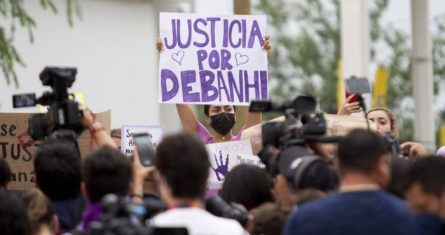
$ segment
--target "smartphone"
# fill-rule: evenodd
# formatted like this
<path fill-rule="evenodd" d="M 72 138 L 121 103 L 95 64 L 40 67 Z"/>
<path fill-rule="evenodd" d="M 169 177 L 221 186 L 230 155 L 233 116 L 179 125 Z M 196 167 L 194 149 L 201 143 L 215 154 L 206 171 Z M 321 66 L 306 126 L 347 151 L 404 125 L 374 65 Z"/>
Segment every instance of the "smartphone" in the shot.
<path fill-rule="evenodd" d="M 346 80 L 346 91 L 352 94 L 355 93 L 361 94 L 370 93 L 371 91 L 368 79 L 366 78 L 360 78 L 352 77 Z"/>
<path fill-rule="evenodd" d="M 155 153 L 154 146 L 151 140 L 149 133 L 145 132 L 143 133 L 134 133 L 133 136 L 134 143 L 138 151 L 139 155 L 140 163 L 145 167 L 153 165 L 153 160 Z"/>
<path fill-rule="evenodd" d="M 355 96 L 347 103 L 351 103 L 358 102 L 358 98 L 359 97 Z M 345 97 L 346 99 L 350 96 L 354 94 L 354 93 L 345 92 Z"/>
<path fill-rule="evenodd" d="M 37 102 L 36 101 L 36 96 L 34 93 L 30 93 L 28 94 L 21 94 L 13 95 L 13 107 L 16 108 L 32 107 L 36 106 Z"/>

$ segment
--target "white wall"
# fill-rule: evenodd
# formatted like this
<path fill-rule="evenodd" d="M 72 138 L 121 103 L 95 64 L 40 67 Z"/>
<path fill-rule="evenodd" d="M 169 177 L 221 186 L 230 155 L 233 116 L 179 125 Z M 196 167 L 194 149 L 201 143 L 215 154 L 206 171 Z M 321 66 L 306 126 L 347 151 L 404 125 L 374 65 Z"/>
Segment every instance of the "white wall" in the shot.
<path fill-rule="evenodd" d="M 4 77 L 0 74 L 0 112 L 24 112 L 37 111 L 37 109 L 12 109 L 12 94 L 31 92 L 35 92 L 39 95 L 50 88 L 41 85 L 38 75 L 45 65 L 54 65 L 73 66 L 78 68 L 77 80 L 70 91 L 75 92 L 83 92 L 88 106 L 94 111 L 112 110 L 112 127 L 119 127 L 123 124 L 160 124 L 160 108 L 158 102 L 157 79 L 152 72 L 159 70 L 156 66 L 158 54 L 154 47 L 157 26 L 154 20 L 157 15 L 151 1 L 137 0 L 81 0 L 81 5 L 83 12 L 83 21 L 75 20 L 74 28 L 70 29 L 66 19 L 64 6 L 60 5 L 63 1 L 56 1 L 59 6 L 59 16 L 41 9 L 38 1 L 26 1 L 26 5 L 38 26 L 34 32 L 35 40 L 34 45 L 29 43 L 27 32 L 22 30 L 16 34 L 15 44 L 27 65 L 24 69 L 18 65 L 17 72 L 20 82 L 20 89 L 16 90 L 14 86 L 7 86 Z"/>

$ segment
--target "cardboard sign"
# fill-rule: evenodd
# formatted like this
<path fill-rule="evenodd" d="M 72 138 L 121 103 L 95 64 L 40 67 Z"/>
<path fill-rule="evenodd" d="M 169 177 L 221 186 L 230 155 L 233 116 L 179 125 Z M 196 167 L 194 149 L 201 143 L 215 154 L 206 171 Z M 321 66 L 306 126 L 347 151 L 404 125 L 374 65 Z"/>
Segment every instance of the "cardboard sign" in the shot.
<path fill-rule="evenodd" d="M 268 100 L 267 52 L 262 49 L 266 32 L 267 21 L 266 16 L 237 15 L 225 16 L 215 16 L 192 14 L 168 13 L 160 13 L 160 35 L 164 50 L 160 53 L 159 74 L 159 102 L 164 103 L 218 104 L 248 105 L 251 100 Z"/>
<path fill-rule="evenodd" d="M 210 172 L 208 180 L 208 185 L 209 189 L 220 189 L 225 178 L 230 170 L 234 167 L 240 164 L 252 164 L 262 166 L 261 160 L 256 156 L 252 156 L 252 149 L 249 141 L 232 141 L 228 142 L 205 145 L 209 154 L 211 166 Z"/>
<path fill-rule="evenodd" d="M 141 125 L 137 126 L 131 125 L 125 125 L 127 126 L 122 126 L 121 131 L 121 151 L 128 156 L 132 155 L 134 150 L 133 135 L 135 133 L 140 133 L 144 132 L 148 133 L 155 148 L 159 143 L 160 143 L 163 137 L 164 133 L 164 128 L 160 126 L 145 126 Z"/>
<path fill-rule="evenodd" d="M 27 134 L 28 124 L 28 120 L 31 114 L 27 113 L 0 113 L 0 156 L 7 161 L 12 171 L 12 178 L 7 187 L 9 189 L 16 190 L 20 190 L 35 187 L 34 171 L 33 166 L 34 156 L 40 142 L 35 142 L 29 147 L 25 147 L 20 143 L 27 142 L 31 139 Z M 79 148 L 82 156 L 90 152 L 89 148 L 90 138 L 90 133 L 86 129 L 78 139 Z M 109 111 L 98 113 L 96 118 L 106 129 L 108 131 L 110 130 L 111 116 L 111 112 Z"/>

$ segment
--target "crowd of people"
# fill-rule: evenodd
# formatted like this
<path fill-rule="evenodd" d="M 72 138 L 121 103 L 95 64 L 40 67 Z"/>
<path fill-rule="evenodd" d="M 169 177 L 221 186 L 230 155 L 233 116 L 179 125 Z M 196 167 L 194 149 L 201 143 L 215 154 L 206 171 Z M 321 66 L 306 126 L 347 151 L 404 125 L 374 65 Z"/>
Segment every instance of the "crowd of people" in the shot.
<path fill-rule="evenodd" d="M 60 138 L 47 138 L 39 145 L 34 157 L 35 188 L 18 191 L 9 191 L 7 186 L 11 178 L 11 170 L 6 161 L 0 157 L 0 233 L 6 235 L 93 234 L 182 234 L 199 235 L 203 234 L 226 235 L 248 234 L 257 235 L 376 234 L 406 235 L 415 234 L 445 234 L 445 157 L 443 147 L 435 154 L 430 153 L 421 143 L 409 142 L 399 144 L 396 119 L 389 109 L 377 107 L 366 112 L 367 119 L 375 128 L 351 130 L 335 144 L 334 150 L 324 151 L 324 145 L 314 142 L 284 145 L 274 149 L 267 145 L 269 157 L 263 166 L 244 164 L 236 165 L 224 177 L 224 181 L 216 196 L 209 196 L 208 178 L 212 168 L 206 144 L 240 140 L 244 130 L 262 123 L 261 113 L 249 113 L 239 132 L 234 134 L 234 126 L 237 121 L 234 105 L 205 105 L 203 111 L 210 131 L 199 121 L 190 105 L 176 104 L 177 110 L 184 128 L 183 132 L 165 136 L 156 148 L 152 166 L 142 166 L 137 147 L 130 158 L 119 152 L 121 134 L 119 128 L 108 133 L 92 112 L 84 110 L 82 124 L 96 142 L 97 148 L 86 156 L 81 156 L 76 141 Z M 338 115 L 349 115 L 363 110 L 358 102 L 351 102 L 352 96 L 338 109 Z M 269 51 L 271 47 L 266 37 L 264 49 Z M 162 44 L 157 47 L 162 52 Z"/>
<path fill-rule="evenodd" d="M 92 132 L 98 148 L 86 156 L 81 157 L 76 143 L 69 140 L 48 138 L 39 145 L 34 160 L 36 188 L 20 191 L 7 191 L 7 185 L 11 176 L 11 170 L 5 160 L 0 159 L 0 231 L 4 234 L 91 234 L 105 234 L 111 227 L 110 217 L 127 217 L 131 224 L 147 228 L 159 228 L 142 234 L 260 234 L 267 235 L 284 234 L 445 234 L 445 158 L 428 152 L 421 144 L 413 142 L 401 143 L 399 154 L 395 155 L 393 151 L 394 144 L 385 137 L 388 133 L 396 137 L 397 129 L 394 116 L 386 108 L 378 108 L 368 111 L 368 120 L 376 125 L 376 130 L 362 129 L 353 129 L 336 144 L 335 157 L 316 155 L 313 145 L 294 145 L 275 150 L 272 163 L 267 163 L 265 167 L 243 164 L 233 167 L 226 176 L 219 194 L 221 214 L 211 213 L 206 193 L 209 189 L 207 185 L 211 165 L 205 144 L 219 142 L 240 140 L 232 132 L 235 121 L 235 106 L 204 106 L 204 112 L 211 128 L 210 132 L 197 120 L 190 106 L 178 105 L 178 111 L 185 128 L 184 132 L 166 136 L 157 147 L 153 166 L 141 166 L 137 149 L 131 158 L 122 154 L 118 148 L 120 134 L 118 129 L 107 134 L 101 123 L 97 122 L 90 111 L 84 111 L 83 126 Z M 128 205 L 140 205 L 148 210 L 155 205 L 164 205 L 161 209 L 143 217 L 110 209 L 110 205 L 105 205 L 104 197 L 111 194 L 127 200 Z M 351 114 L 347 110 L 348 105 L 344 105 L 338 112 L 343 115 Z M 114 229 L 112 234 L 128 234 Z M 350 110 L 360 111 L 359 107 Z"/>

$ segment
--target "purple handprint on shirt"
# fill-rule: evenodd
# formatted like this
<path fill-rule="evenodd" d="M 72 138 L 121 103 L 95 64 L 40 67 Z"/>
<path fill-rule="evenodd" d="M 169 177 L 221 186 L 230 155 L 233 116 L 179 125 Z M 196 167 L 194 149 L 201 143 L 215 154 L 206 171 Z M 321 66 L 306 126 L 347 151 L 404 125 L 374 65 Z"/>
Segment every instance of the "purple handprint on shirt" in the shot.
<path fill-rule="evenodd" d="M 220 159 L 219 163 L 217 157 L 214 153 L 214 156 L 215 162 L 217 166 L 215 169 L 212 165 L 212 168 L 216 176 L 218 181 L 223 181 L 226 176 L 228 173 L 229 155 L 228 153 L 225 160 L 225 162 L 223 162 L 223 155 L 221 151 L 219 151 L 219 159 Z"/>

